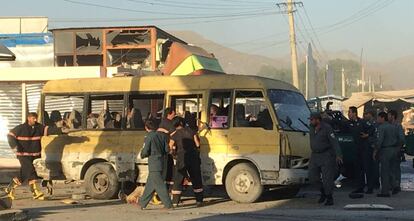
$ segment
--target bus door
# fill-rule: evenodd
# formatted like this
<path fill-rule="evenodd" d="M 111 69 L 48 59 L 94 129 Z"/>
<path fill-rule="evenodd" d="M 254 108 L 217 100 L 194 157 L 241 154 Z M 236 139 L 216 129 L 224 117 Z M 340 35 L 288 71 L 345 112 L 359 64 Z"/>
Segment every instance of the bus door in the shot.
<path fill-rule="evenodd" d="M 230 123 L 231 104 L 232 90 L 215 90 L 210 92 L 210 95 L 208 101 L 206 121 L 203 124 L 201 130 L 200 128 L 202 165 L 204 182 L 211 185 L 217 184 L 221 184 L 223 171 L 227 161 L 228 137 Z"/>
<path fill-rule="evenodd" d="M 251 160 L 257 164 L 259 170 L 274 171 L 279 170 L 279 135 L 275 128 L 271 114 L 272 109 L 264 97 L 262 90 L 235 90 L 232 124 L 228 137 L 229 141 L 228 156 L 231 157 L 243 157 Z"/>

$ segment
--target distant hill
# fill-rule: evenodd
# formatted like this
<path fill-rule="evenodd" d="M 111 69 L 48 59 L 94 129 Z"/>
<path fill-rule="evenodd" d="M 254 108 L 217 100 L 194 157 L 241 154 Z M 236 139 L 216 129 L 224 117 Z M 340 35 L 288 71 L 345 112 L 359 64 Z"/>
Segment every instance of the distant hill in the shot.
<path fill-rule="evenodd" d="M 191 44 L 199 46 L 210 52 L 215 54 L 226 73 L 235 74 L 252 75 L 256 75 L 262 66 L 272 66 L 278 69 L 290 69 L 290 59 L 289 55 L 278 58 L 271 58 L 264 56 L 249 54 L 232 49 L 205 38 L 199 34 L 191 31 L 169 31 L 173 34 Z M 390 86 L 395 89 L 403 89 L 414 88 L 414 55 L 402 57 L 388 62 L 369 62 L 366 71 L 367 75 L 372 73 L 374 81 L 378 81 L 378 73 L 382 74 L 383 83 Z M 334 52 L 327 52 L 329 59 L 342 59 L 359 61 L 360 56 L 348 50 L 341 50 Z"/>
<path fill-rule="evenodd" d="M 273 66 L 277 68 L 290 68 L 290 61 L 285 59 L 275 59 L 263 56 L 249 54 L 238 51 L 224 46 L 207 39 L 200 35 L 194 32 L 188 31 L 169 31 L 174 35 L 182 39 L 188 43 L 196 45 L 201 47 L 214 54 L 219 61 L 226 73 L 232 74 L 255 75 L 259 71 L 262 66 Z"/>

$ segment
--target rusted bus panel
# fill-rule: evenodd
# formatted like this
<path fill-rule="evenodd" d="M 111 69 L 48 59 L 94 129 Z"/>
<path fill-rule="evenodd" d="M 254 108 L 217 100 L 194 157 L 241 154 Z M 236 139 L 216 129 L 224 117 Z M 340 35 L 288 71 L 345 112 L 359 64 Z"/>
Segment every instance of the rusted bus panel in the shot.
<path fill-rule="evenodd" d="M 90 130 L 88 131 L 78 131 L 63 135 L 54 135 L 43 137 L 42 142 L 43 148 L 41 161 L 44 161 L 44 165 L 38 163 L 37 171 L 42 174 L 48 177 L 52 174 L 63 174 L 66 179 L 80 180 L 81 176 L 81 172 L 83 168 L 89 161 L 99 159 L 109 162 L 113 165 L 115 170 L 121 179 L 131 180 L 135 179 L 135 163 L 139 152 L 142 146 L 146 132 L 144 131 L 97 131 Z"/>

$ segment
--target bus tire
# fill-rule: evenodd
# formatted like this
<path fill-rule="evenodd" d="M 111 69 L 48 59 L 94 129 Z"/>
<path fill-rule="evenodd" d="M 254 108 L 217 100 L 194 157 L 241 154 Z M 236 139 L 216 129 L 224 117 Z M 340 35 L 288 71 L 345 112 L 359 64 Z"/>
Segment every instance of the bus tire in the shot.
<path fill-rule="evenodd" d="M 97 163 L 89 167 L 85 175 L 84 182 L 86 193 L 89 196 L 94 199 L 111 199 L 115 197 L 118 193 L 119 189 L 119 184 L 118 177 L 114 169 L 110 163 L 103 162 Z"/>
<path fill-rule="evenodd" d="M 261 183 L 260 176 L 256 168 L 252 164 L 248 163 L 239 163 L 232 167 L 227 174 L 225 180 L 225 185 L 226 191 L 229 197 L 234 201 L 241 203 L 252 203 L 258 200 L 262 194 L 264 189 L 263 185 Z"/>

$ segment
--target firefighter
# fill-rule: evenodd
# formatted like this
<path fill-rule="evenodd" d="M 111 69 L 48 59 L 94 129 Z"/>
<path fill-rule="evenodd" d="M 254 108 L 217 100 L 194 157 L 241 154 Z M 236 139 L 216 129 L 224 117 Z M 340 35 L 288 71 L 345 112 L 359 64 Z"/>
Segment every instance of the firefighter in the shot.
<path fill-rule="evenodd" d="M 170 148 L 172 149 L 176 159 L 174 174 L 174 184 L 172 189 L 173 201 L 173 206 L 176 207 L 178 206 L 183 188 L 182 183 L 187 176 L 190 179 L 196 199 L 196 203 L 197 207 L 201 207 L 203 202 L 203 188 L 200 165 L 201 163 L 199 151 L 200 145 L 200 141 L 198 135 L 192 129 L 188 127 L 184 127 L 185 122 L 183 118 L 179 117 L 175 117 L 173 121 L 176 131 L 172 134 L 170 142 Z"/>
<path fill-rule="evenodd" d="M 33 165 L 33 161 L 41 156 L 41 137 L 47 135 L 48 126 L 44 126 L 37 122 L 38 115 L 35 113 L 28 113 L 27 119 L 25 123 L 17 126 L 10 131 L 8 135 L 8 141 L 11 148 L 16 155 L 19 161 L 21 166 L 20 171 L 20 177 L 14 177 L 11 182 L 5 190 L 8 194 L 11 199 L 15 199 L 15 190 L 18 186 L 22 185 L 23 182 L 28 181 L 29 186 L 31 191 L 33 195 L 33 199 L 44 200 L 44 195 L 39 189 L 35 181 L 38 179 L 35 169 Z"/>

